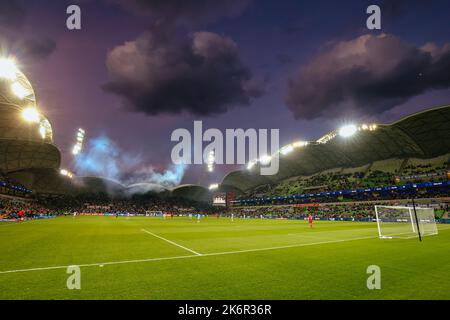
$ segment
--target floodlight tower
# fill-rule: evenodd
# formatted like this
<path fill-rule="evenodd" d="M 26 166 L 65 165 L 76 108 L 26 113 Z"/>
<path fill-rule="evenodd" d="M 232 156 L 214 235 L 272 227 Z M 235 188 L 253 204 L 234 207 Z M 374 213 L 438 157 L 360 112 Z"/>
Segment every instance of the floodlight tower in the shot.
<path fill-rule="evenodd" d="M 211 150 L 208 155 L 207 162 L 206 160 L 207 166 L 207 171 L 209 172 L 213 172 L 214 170 L 215 158 L 215 154 L 214 150 Z"/>
<path fill-rule="evenodd" d="M 205 181 L 208 177 L 208 175 L 214 172 L 216 158 L 215 157 L 215 152 L 214 150 L 210 150 L 205 160 L 205 158 L 204 157 L 204 161 L 206 165 L 206 169 L 204 170 L 202 169 L 197 183 L 200 185 L 204 185 Z"/>
<path fill-rule="evenodd" d="M 72 150 L 73 155 L 75 156 L 79 154 L 82 151 L 85 137 L 85 130 L 81 128 L 79 128 L 76 134 L 76 141 Z"/>

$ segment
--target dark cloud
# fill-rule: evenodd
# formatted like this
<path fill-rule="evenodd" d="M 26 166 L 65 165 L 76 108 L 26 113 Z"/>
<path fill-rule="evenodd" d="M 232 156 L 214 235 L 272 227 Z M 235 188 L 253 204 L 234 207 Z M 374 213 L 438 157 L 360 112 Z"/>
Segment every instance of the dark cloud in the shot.
<path fill-rule="evenodd" d="M 171 22 L 179 24 L 194 24 L 212 22 L 222 17 L 232 17 L 240 15 L 248 6 L 254 0 L 106 0 L 115 3 L 136 14 L 150 16 L 158 20 L 162 20 L 167 23 Z"/>
<path fill-rule="evenodd" d="M 51 39 L 47 37 L 38 35 L 28 36 L 24 26 L 27 18 L 28 12 L 20 1 L 12 0 L 0 0 L 0 40 L 2 44 L 2 50 L 1 54 L 12 55 L 28 63 L 44 59 L 50 55 L 56 49 L 56 43 Z"/>
<path fill-rule="evenodd" d="M 276 58 L 277 62 L 281 65 L 287 65 L 292 63 L 293 61 L 292 57 L 290 55 L 282 53 L 278 53 L 276 56 Z"/>
<path fill-rule="evenodd" d="M 30 38 L 23 40 L 19 41 L 20 55 L 27 60 L 39 60 L 47 58 L 56 48 L 56 43 L 52 39 L 45 37 L 41 37 L 39 38 Z"/>
<path fill-rule="evenodd" d="M 104 90 L 118 95 L 123 98 L 127 108 L 133 111 L 141 112 L 151 115 L 162 113 L 178 113 L 184 111 L 199 115 L 208 115 L 224 113 L 233 106 L 249 104 L 251 99 L 260 95 L 261 91 L 248 69 L 241 61 L 236 43 L 229 38 L 210 32 L 195 32 L 188 38 L 178 38 L 160 26 L 155 28 L 136 39 L 115 48 L 108 53 L 107 60 L 107 66 L 112 80 L 104 86 Z"/>
<path fill-rule="evenodd" d="M 427 6 L 427 2 L 422 0 L 383 0 L 380 5 L 382 16 L 382 20 L 385 19 L 392 21 L 399 18 L 412 11 L 423 6 Z"/>
<path fill-rule="evenodd" d="M 350 41 L 344 41 L 336 43 L 325 52 L 318 55 L 309 63 L 303 66 L 295 79 L 289 80 L 286 102 L 289 108 L 297 118 L 311 119 L 321 117 L 331 117 L 351 111 L 361 114 L 370 115 L 386 111 L 406 101 L 412 97 L 433 89 L 450 88 L 450 44 L 446 44 L 440 47 L 431 43 L 418 47 L 405 43 L 395 36 L 383 34 L 378 36 L 370 35 L 364 35 Z"/>
<path fill-rule="evenodd" d="M 14 0 L 0 0 L 0 27 L 13 27 L 17 28 L 22 26 L 24 22 L 26 15 L 26 11 L 22 5 L 18 1 Z"/>
<path fill-rule="evenodd" d="M 7 31 L 0 34 L 0 41 L 2 44 L 2 50 L 1 55 L 12 56 L 16 57 L 20 61 L 29 64 L 35 63 L 47 58 L 55 51 L 56 47 L 55 41 L 49 38 L 44 36 L 26 37 L 13 31 Z"/>

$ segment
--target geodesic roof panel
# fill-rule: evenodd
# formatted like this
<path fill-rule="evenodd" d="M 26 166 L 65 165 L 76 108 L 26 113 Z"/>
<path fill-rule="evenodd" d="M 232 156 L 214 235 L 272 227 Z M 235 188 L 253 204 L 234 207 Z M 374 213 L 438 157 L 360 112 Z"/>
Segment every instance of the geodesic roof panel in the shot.
<path fill-rule="evenodd" d="M 59 169 L 61 158 L 59 150 L 53 144 L 14 140 L 8 140 L 2 139 L 0 142 L 0 170 L 6 173 L 14 171 L 30 169 Z"/>
<path fill-rule="evenodd" d="M 209 194 L 209 190 L 201 186 L 197 185 L 185 184 L 187 185 L 181 185 L 176 187 L 171 190 L 171 192 L 173 196 L 182 198 L 195 200 L 198 201 L 206 201 L 208 200 L 210 196 Z"/>

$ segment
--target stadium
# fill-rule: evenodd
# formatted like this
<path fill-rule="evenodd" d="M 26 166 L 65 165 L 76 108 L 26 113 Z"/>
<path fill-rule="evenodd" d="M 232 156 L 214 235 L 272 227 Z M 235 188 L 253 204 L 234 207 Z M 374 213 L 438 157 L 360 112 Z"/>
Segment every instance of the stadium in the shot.
<path fill-rule="evenodd" d="M 258 175 L 260 162 L 254 158 L 242 170 L 230 172 L 213 188 L 193 184 L 167 188 L 161 185 L 143 183 L 126 186 L 117 181 L 95 176 L 81 177 L 61 167 L 61 152 L 54 143 L 51 123 L 41 111 L 31 83 L 11 60 L 3 59 L 0 64 L 0 240 L 3 245 L 0 250 L 0 298 L 5 299 L 432 299 L 449 299 L 448 267 L 450 263 L 447 244 L 450 236 L 450 106 L 435 107 L 406 117 L 391 124 L 349 124 L 313 141 L 298 141 L 282 147 L 270 157 L 279 157 L 280 169 L 276 176 Z M 368 290 L 366 283 L 368 265 L 379 265 L 383 271 L 383 291 Z M 82 290 L 67 290 L 67 269 L 72 266 L 80 267 L 82 274 Z M 80 129 L 80 137 L 73 153 L 82 152 L 84 130 Z M 409 237 L 396 237 L 405 232 Z M 417 235 L 424 237 L 420 243 Z"/>

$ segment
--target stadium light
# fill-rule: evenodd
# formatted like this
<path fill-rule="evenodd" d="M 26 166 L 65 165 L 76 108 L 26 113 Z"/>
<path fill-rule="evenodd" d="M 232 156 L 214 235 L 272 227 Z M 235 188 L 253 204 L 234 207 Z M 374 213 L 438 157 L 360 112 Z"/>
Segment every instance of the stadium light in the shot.
<path fill-rule="evenodd" d="M 11 84 L 11 90 L 18 98 L 22 100 L 23 99 L 30 94 L 28 90 L 22 86 L 19 82 L 15 82 Z"/>
<path fill-rule="evenodd" d="M 65 169 L 61 169 L 60 172 L 61 175 L 69 177 L 69 178 L 73 178 L 73 173 L 72 173 L 69 171 Z"/>
<path fill-rule="evenodd" d="M 292 144 L 292 145 L 294 148 L 298 148 L 307 146 L 308 144 L 308 142 L 306 141 L 297 141 Z"/>
<path fill-rule="evenodd" d="M 77 145 L 75 145 L 72 150 L 72 154 L 75 155 L 79 154 L 81 150 L 81 148 Z"/>
<path fill-rule="evenodd" d="M 272 157 L 267 155 L 265 155 L 260 158 L 260 163 L 264 165 L 266 165 L 270 163 L 272 159 Z"/>
<path fill-rule="evenodd" d="M 339 135 L 342 137 L 347 138 L 352 136 L 356 133 L 358 129 L 356 125 L 352 124 L 344 126 L 339 129 Z"/>
<path fill-rule="evenodd" d="M 40 121 L 40 117 L 39 113 L 36 108 L 32 107 L 27 107 L 29 108 L 25 108 L 22 112 L 22 116 L 25 121 L 30 122 L 36 123 Z"/>
<path fill-rule="evenodd" d="M 46 132 L 47 134 L 45 126 L 41 125 L 39 128 L 39 132 L 43 140 L 44 139 L 46 138 Z"/>
<path fill-rule="evenodd" d="M 286 145 L 288 146 L 284 146 L 281 150 L 280 148 L 280 152 L 282 155 L 286 155 L 293 151 L 294 149 L 293 145 Z"/>
<path fill-rule="evenodd" d="M 79 128 L 76 134 L 76 141 L 74 146 L 72 150 L 72 154 L 74 155 L 78 155 L 81 151 L 82 150 L 85 136 L 85 130 L 81 128 Z"/>
<path fill-rule="evenodd" d="M 10 80 L 15 80 L 17 77 L 17 72 L 18 70 L 16 65 L 13 59 L 8 59 L 2 58 L 4 59 L 0 59 L 0 78 L 2 78 Z"/>
<path fill-rule="evenodd" d="M 250 170 L 251 170 L 256 163 L 258 161 L 254 160 L 251 160 L 247 165 L 247 169 Z"/>
<path fill-rule="evenodd" d="M 209 190 L 214 190 L 219 188 L 219 186 L 216 182 L 215 184 L 211 184 L 209 187 Z"/>
<path fill-rule="evenodd" d="M 215 154 L 214 150 L 211 150 L 208 155 L 207 162 L 206 160 L 207 165 L 207 168 L 208 172 L 213 172 L 214 168 L 215 158 Z"/>

